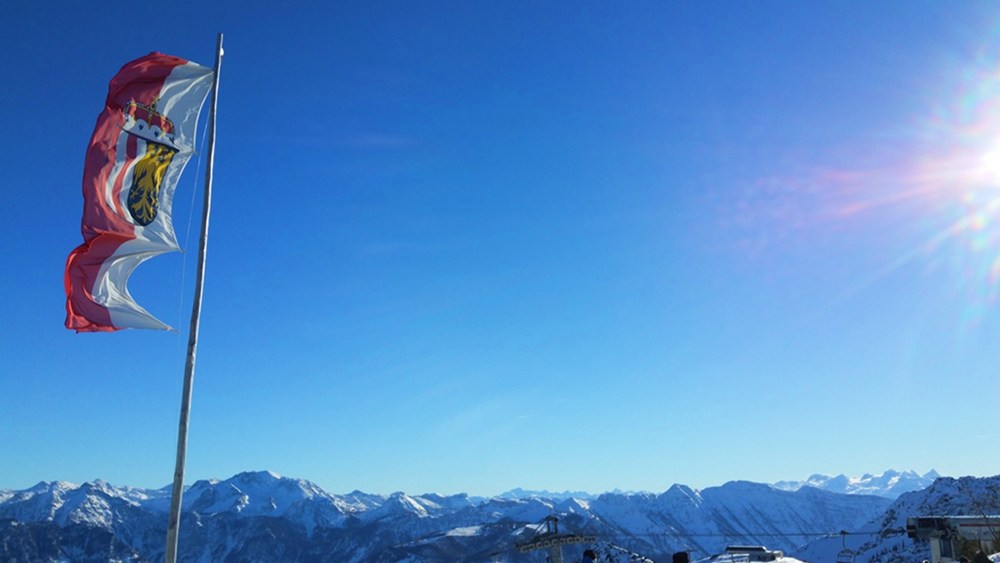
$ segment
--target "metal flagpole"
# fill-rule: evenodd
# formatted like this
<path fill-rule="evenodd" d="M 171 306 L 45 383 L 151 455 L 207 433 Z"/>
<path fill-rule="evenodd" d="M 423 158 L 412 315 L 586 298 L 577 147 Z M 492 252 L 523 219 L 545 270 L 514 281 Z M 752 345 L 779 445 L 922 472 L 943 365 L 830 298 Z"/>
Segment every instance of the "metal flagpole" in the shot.
<path fill-rule="evenodd" d="M 165 563 L 176 563 L 178 540 L 178 532 L 181 510 L 189 417 L 200 316 L 211 199 L 212 177 L 214 161 L 217 98 L 223 50 L 223 33 L 218 33 L 217 46 L 209 119 L 207 160 L 204 193 L 203 212 L 194 298 L 190 326 L 179 423 L 176 461 L 167 533 Z"/>

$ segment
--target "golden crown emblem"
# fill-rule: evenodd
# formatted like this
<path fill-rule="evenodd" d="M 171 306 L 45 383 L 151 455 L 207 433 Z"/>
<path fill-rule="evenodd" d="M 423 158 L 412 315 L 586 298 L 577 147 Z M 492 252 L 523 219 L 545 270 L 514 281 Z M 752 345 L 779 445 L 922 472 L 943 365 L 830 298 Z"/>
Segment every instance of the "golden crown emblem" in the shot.
<path fill-rule="evenodd" d="M 150 142 L 160 144 L 178 150 L 173 122 L 166 116 L 157 110 L 158 99 L 154 99 L 151 104 L 147 105 L 133 99 L 123 108 L 124 118 L 124 123 L 121 128 L 126 132 Z"/>

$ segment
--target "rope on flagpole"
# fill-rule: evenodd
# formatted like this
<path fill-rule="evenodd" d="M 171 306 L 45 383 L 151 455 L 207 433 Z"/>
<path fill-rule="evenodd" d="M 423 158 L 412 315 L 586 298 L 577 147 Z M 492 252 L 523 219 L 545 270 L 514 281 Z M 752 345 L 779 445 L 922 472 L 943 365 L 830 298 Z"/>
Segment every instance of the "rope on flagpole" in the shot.
<path fill-rule="evenodd" d="M 183 244 L 180 249 L 181 256 L 180 293 L 179 291 L 178 307 L 175 326 L 181 326 L 181 321 L 185 291 L 186 269 L 188 261 L 188 255 L 186 251 L 189 246 L 190 235 L 193 218 L 197 188 L 197 183 L 201 170 L 202 159 L 204 154 L 204 150 L 207 143 L 207 132 L 209 124 L 209 120 L 205 120 L 200 138 L 201 140 L 201 150 L 194 150 L 197 156 L 192 190 L 191 191 L 192 195 L 188 210 L 188 215 Z M 177 349 L 178 357 L 180 354 L 180 340 L 178 337 L 177 344 Z"/>
<path fill-rule="evenodd" d="M 176 563 L 178 543 L 178 531 L 181 511 L 189 416 L 199 327 L 205 262 L 211 202 L 212 175 L 214 164 L 215 140 L 215 121 L 221 65 L 223 53 L 223 33 L 218 33 L 217 48 L 210 109 L 203 209 L 195 290 L 189 334 L 187 358 L 184 377 L 182 399 L 178 431 L 177 452 L 167 533 L 165 563 Z"/>

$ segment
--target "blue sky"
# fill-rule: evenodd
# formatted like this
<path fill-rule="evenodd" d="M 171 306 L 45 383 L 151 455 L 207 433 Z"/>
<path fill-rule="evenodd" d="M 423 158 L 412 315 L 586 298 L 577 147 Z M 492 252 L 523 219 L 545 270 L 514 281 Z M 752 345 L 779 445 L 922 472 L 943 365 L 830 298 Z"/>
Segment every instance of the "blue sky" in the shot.
<path fill-rule="evenodd" d="M 999 472 L 1000 327 L 1000 8 L 989 2 L 555 2 L 243 3 L 239 8 L 38 3 L 10 7 L 0 26 L 3 37 L 0 130 L 5 132 L 0 230 L 7 242 L 0 277 L 6 322 L 0 355 L 0 489 L 59 479 L 160 487 L 171 481 L 186 335 L 138 331 L 77 335 L 63 328 L 65 256 L 79 243 L 83 154 L 111 78 L 125 62 L 155 49 L 211 65 L 217 31 L 225 32 L 212 226 L 187 467 L 188 482 L 262 468 L 311 480 L 331 491 L 494 494 L 511 488 L 664 490 L 676 481 L 700 488 L 736 479 L 771 482 L 819 472 L 857 474 L 897 467 L 959 476 Z M 129 285 L 140 304 L 171 325 L 186 328 L 195 267 L 193 253 L 163 256 L 140 266 Z M 201 180 L 193 159 L 177 190 L 174 215 L 181 245 L 195 249 Z"/>

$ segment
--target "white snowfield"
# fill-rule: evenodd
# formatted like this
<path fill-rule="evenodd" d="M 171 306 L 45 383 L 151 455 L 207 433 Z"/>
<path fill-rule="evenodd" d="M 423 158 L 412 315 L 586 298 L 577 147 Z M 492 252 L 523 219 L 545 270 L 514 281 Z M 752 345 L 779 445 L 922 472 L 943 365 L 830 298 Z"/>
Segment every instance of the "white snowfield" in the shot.
<path fill-rule="evenodd" d="M 482 527 L 480 526 L 469 526 L 465 527 L 461 527 L 452 529 L 448 531 L 445 535 L 449 536 L 458 537 L 465 537 L 472 536 L 480 534 Z"/>
<path fill-rule="evenodd" d="M 914 471 L 907 471 L 899 472 L 891 469 L 877 475 L 867 474 L 857 477 L 848 477 L 842 474 L 835 476 L 816 474 L 812 475 L 804 481 L 780 481 L 773 484 L 775 488 L 792 491 L 798 490 L 806 486 L 837 493 L 874 495 L 894 499 L 905 493 L 922 490 L 930 485 L 940 475 L 933 469 L 922 475 Z"/>

